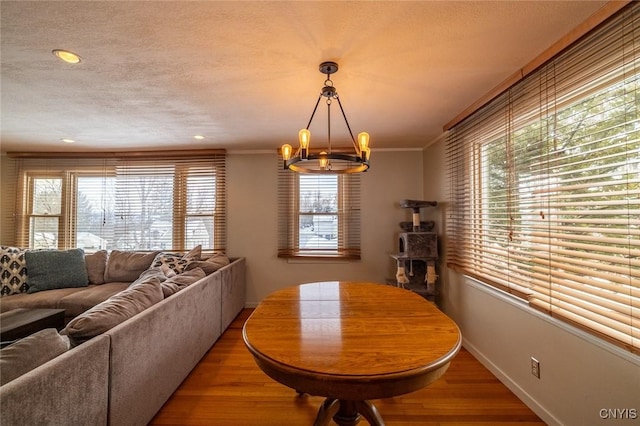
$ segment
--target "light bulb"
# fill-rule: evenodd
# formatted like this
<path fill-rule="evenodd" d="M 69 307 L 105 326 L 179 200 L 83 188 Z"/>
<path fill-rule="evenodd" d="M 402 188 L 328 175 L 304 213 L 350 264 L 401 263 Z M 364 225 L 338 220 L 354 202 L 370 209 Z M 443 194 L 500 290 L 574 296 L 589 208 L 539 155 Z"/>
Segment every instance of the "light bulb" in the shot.
<path fill-rule="evenodd" d="M 301 129 L 299 133 L 299 140 L 301 149 L 305 149 L 304 150 L 308 149 L 310 141 L 310 131 L 307 129 Z"/>
<path fill-rule="evenodd" d="M 323 151 L 323 152 L 320 153 L 321 157 L 319 159 L 319 163 L 320 167 L 322 170 L 326 170 L 329 163 L 329 159 L 326 157 L 322 157 L 325 156 L 326 156 L 327 153 Z"/>
<path fill-rule="evenodd" d="M 285 161 L 289 160 L 291 158 L 292 150 L 292 146 L 288 144 L 284 144 L 281 148 L 281 152 L 282 156 Z"/>
<path fill-rule="evenodd" d="M 368 147 L 370 135 L 366 132 L 362 132 L 358 134 L 358 141 L 360 148 L 361 152 L 367 149 Z"/>

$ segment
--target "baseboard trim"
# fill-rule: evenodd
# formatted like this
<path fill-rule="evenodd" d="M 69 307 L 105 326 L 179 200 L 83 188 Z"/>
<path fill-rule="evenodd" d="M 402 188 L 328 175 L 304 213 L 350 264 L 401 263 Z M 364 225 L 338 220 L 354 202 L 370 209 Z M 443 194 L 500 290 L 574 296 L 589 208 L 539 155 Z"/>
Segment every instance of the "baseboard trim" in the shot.
<path fill-rule="evenodd" d="M 558 419 L 543 406 L 517 383 L 513 380 L 496 365 L 471 343 L 463 337 L 463 347 L 469 352 L 484 366 L 500 380 L 511 391 L 526 405 L 548 425 L 562 425 L 562 422 Z"/>

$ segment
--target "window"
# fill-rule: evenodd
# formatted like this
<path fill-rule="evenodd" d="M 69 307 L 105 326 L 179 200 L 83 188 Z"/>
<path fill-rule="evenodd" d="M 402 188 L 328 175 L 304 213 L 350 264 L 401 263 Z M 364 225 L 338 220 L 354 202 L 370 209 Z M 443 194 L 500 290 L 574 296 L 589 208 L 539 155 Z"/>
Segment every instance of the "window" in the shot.
<path fill-rule="evenodd" d="M 62 178 L 32 176 L 30 183 L 30 191 L 32 195 L 29 199 L 30 203 L 29 214 L 29 246 L 37 249 L 46 248 L 51 248 L 56 246 L 62 223 Z"/>
<path fill-rule="evenodd" d="M 279 172 L 279 236 L 278 257 L 318 257 L 360 259 L 360 176 L 356 174 L 301 174 L 281 169 L 282 163 L 278 160 Z"/>
<path fill-rule="evenodd" d="M 337 175 L 298 175 L 298 187 L 299 199 L 297 216 L 298 247 L 303 250 L 307 249 L 336 251 L 338 247 L 338 202 L 339 196 Z"/>
<path fill-rule="evenodd" d="M 447 234 L 447 263 L 451 268 L 524 298 L 533 307 L 618 344 L 635 353 L 640 353 L 640 36 L 640 5 L 634 3 L 452 129 L 446 142 L 450 189 Z"/>
<path fill-rule="evenodd" d="M 202 157 L 173 158 L 141 159 L 128 157 L 99 159 L 90 158 L 64 159 L 18 159 L 17 192 L 17 245 L 34 248 L 65 248 L 78 247 L 90 251 L 103 249 L 140 250 L 185 250 L 201 244 L 204 250 L 225 250 L 226 240 L 225 187 L 225 162 L 223 154 L 202 153 Z"/>

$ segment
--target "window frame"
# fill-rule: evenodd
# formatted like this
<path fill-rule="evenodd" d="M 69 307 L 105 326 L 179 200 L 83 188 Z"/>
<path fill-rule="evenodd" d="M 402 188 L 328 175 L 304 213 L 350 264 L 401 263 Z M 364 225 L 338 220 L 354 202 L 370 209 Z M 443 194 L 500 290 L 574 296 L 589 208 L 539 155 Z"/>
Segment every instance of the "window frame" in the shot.
<path fill-rule="evenodd" d="M 80 153 L 49 157 L 44 154 L 35 157 L 30 153 L 9 153 L 9 157 L 16 160 L 15 179 L 10 185 L 15 185 L 16 203 L 15 237 L 13 244 L 20 247 L 31 248 L 31 218 L 38 216 L 33 213 L 35 189 L 34 185 L 35 179 L 61 179 L 61 212 L 58 216 L 58 228 L 57 249 L 75 248 L 77 244 L 78 202 L 78 180 L 84 177 L 115 178 L 118 165 L 135 161 L 148 162 L 152 170 L 154 162 L 153 158 L 158 158 L 157 162 L 175 162 L 172 171 L 174 189 L 171 195 L 172 205 L 172 246 L 166 250 L 179 251 L 188 250 L 187 223 L 190 218 L 203 216 L 212 220 L 212 247 L 203 247 L 203 251 L 226 251 L 226 156 L 224 150 L 187 151 L 184 156 L 173 156 L 168 152 L 152 152 L 143 161 L 135 153 L 122 153 L 116 157 L 102 153 L 96 153 L 89 156 Z M 215 183 L 215 203 L 210 214 L 189 214 L 187 204 L 189 177 L 194 168 L 204 170 L 205 174 L 212 176 Z"/>
<path fill-rule="evenodd" d="M 25 209 L 24 220 L 20 221 L 20 228 L 22 232 L 18 234 L 24 238 L 18 242 L 21 247 L 31 247 L 33 235 L 32 226 L 34 218 L 48 218 L 57 217 L 57 240 L 59 249 L 66 238 L 69 223 L 68 219 L 68 205 L 65 201 L 68 190 L 68 185 L 69 177 L 68 173 L 62 172 L 52 173 L 44 171 L 30 171 L 25 173 L 23 177 L 24 181 L 25 194 L 24 203 Z M 35 186 L 36 180 L 60 180 L 61 191 L 60 192 L 60 213 L 47 215 L 34 213 L 35 205 Z"/>
<path fill-rule="evenodd" d="M 325 214 L 338 217 L 337 232 L 337 249 L 303 249 L 299 247 L 300 236 L 299 232 L 301 217 L 305 215 L 320 215 L 324 213 L 301 213 L 300 208 L 301 189 L 300 184 L 300 178 L 306 175 L 288 170 L 283 170 L 281 161 L 279 156 L 277 160 L 278 169 L 278 257 L 290 259 L 346 260 L 351 261 L 360 260 L 360 174 L 334 174 L 337 178 L 337 211 Z"/>

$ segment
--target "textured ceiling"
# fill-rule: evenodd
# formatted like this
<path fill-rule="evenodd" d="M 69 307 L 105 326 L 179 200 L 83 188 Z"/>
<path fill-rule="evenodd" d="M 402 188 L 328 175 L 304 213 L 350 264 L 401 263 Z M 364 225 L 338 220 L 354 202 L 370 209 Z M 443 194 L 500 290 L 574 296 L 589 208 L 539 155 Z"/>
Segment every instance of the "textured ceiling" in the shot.
<path fill-rule="evenodd" d="M 599 9 L 606 1 L 497 1 L 347 2 L 89 1 L 1 1 L 1 151 L 54 151 L 213 148 L 236 150 L 274 149 L 286 142 L 297 144 L 297 131 L 306 125 L 325 78 L 317 69 L 320 62 L 334 59 L 341 67 L 332 78 L 354 133 L 365 130 L 371 134 L 371 148 L 413 148 L 426 146 L 441 135 L 443 125 Z M 327 110 L 321 109 L 312 123 L 312 144 L 323 145 Z M 78 53 L 84 61 L 77 65 L 65 64 L 50 53 L 54 49 L 67 49 Z M 332 141 L 347 140 L 338 115 L 332 116 Z M 192 139 L 197 133 L 207 136 L 202 142 Z M 60 138 L 72 138 L 77 142 L 65 145 Z"/>

